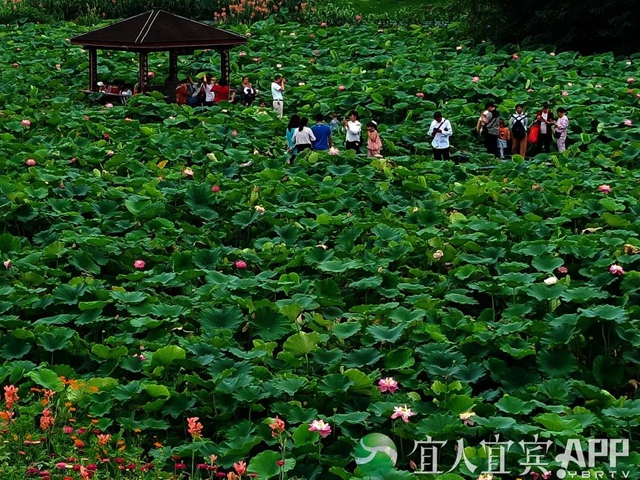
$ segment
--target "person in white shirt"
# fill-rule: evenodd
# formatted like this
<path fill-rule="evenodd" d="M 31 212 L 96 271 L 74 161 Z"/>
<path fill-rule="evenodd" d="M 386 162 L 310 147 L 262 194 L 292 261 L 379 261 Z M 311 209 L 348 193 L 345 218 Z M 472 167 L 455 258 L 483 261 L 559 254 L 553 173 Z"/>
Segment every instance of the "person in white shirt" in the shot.
<path fill-rule="evenodd" d="M 295 146 L 295 150 L 298 154 L 306 149 L 313 149 L 313 143 L 316 139 L 315 135 L 311 129 L 307 127 L 308 123 L 308 118 L 304 117 L 300 121 L 298 129 L 294 133 L 292 138 L 292 142 Z"/>
<path fill-rule="evenodd" d="M 283 102 L 283 92 L 285 91 L 286 81 L 281 75 L 276 75 L 271 85 L 271 89 L 273 100 L 273 108 L 278 114 L 280 119 L 282 118 L 284 109 Z"/>
<path fill-rule="evenodd" d="M 351 111 L 349 115 L 349 122 L 345 118 L 343 121 L 343 126 L 346 131 L 346 150 L 355 150 L 357 154 L 362 153 L 360 149 L 362 141 L 361 132 L 362 126 L 358 118 L 358 113 L 355 111 Z"/>
<path fill-rule="evenodd" d="M 453 133 L 451 125 L 449 121 L 443 117 L 441 112 L 438 111 L 434 113 L 434 119 L 431 123 L 428 134 L 432 139 L 431 145 L 432 145 L 435 160 L 450 160 L 450 137 Z"/>
<path fill-rule="evenodd" d="M 204 85 L 204 91 L 205 95 L 204 104 L 206 106 L 213 106 L 214 102 L 215 95 L 213 90 L 216 84 L 216 79 L 210 76 L 207 76 L 206 81 Z"/>

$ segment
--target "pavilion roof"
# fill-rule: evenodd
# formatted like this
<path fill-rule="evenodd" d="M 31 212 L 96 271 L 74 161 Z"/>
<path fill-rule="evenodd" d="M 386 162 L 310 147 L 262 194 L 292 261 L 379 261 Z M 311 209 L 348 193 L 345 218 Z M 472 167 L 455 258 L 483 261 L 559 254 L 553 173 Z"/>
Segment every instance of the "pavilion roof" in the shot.
<path fill-rule="evenodd" d="M 174 49 L 196 49 L 230 47 L 247 43 L 247 39 L 240 35 L 161 10 L 152 10 L 88 33 L 71 38 L 71 43 L 81 45 L 85 47 L 95 47 L 110 50 L 159 51 Z"/>

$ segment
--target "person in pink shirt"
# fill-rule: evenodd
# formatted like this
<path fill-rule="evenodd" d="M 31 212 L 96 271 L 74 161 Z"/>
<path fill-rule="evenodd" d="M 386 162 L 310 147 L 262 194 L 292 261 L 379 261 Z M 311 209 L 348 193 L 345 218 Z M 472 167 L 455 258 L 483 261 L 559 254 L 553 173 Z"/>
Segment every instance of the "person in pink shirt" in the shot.
<path fill-rule="evenodd" d="M 382 143 L 379 134 L 377 130 L 377 123 L 374 121 L 372 121 L 367 124 L 367 129 L 368 141 L 367 145 L 368 157 L 379 157 L 382 147 Z"/>
<path fill-rule="evenodd" d="M 558 149 L 558 152 L 563 153 L 566 149 L 566 142 L 569 124 L 569 120 L 566 114 L 566 109 L 561 107 L 557 109 L 558 118 L 555 122 L 555 129 L 554 136 L 556 140 L 556 144 Z"/>

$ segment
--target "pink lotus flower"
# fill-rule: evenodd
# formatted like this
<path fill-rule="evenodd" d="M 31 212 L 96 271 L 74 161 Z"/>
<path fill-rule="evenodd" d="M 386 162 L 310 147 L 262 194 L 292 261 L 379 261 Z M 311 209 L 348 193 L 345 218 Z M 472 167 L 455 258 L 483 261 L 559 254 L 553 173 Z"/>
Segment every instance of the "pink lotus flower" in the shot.
<path fill-rule="evenodd" d="M 233 130 L 232 132 L 232 136 L 236 137 L 238 134 L 237 130 Z"/>
<path fill-rule="evenodd" d="M 396 381 L 391 377 L 386 377 L 388 378 L 381 379 L 379 382 L 379 388 L 381 393 L 387 392 L 387 391 L 392 394 L 398 389 L 398 382 Z"/>
<path fill-rule="evenodd" d="M 609 270 L 611 274 L 621 276 L 625 274 L 625 272 L 621 266 L 616 264 L 609 266 Z"/>
<path fill-rule="evenodd" d="M 138 359 L 142 362 L 143 362 L 147 359 L 146 358 L 143 354 L 134 354 L 133 357 Z"/>
<path fill-rule="evenodd" d="M 603 184 L 598 187 L 598 190 L 603 193 L 608 194 L 611 192 L 611 188 L 609 185 Z"/>
<path fill-rule="evenodd" d="M 126 122 L 131 122 L 132 120 L 131 118 L 127 117 L 124 119 Z"/>
<path fill-rule="evenodd" d="M 471 426 L 475 425 L 474 424 L 473 420 L 470 419 L 476 415 L 474 412 L 469 411 L 458 415 L 460 416 L 459 417 L 462 421 L 464 425 Z"/>
<path fill-rule="evenodd" d="M 110 135 L 108 133 L 104 133 L 106 134 L 103 134 L 103 138 L 108 140 L 109 138 L 110 140 Z"/>
<path fill-rule="evenodd" d="M 321 27 L 326 28 L 327 26 L 327 22 L 322 22 L 320 25 Z"/>
<path fill-rule="evenodd" d="M 188 167 L 184 168 L 186 169 L 183 169 L 182 173 L 187 176 L 192 177 L 194 176 L 194 173 L 192 169 Z"/>
<path fill-rule="evenodd" d="M 234 463 L 233 466 L 236 473 L 240 476 L 244 475 L 245 472 L 246 474 L 246 463 L 243 461 L 239 461 L 241 462 Z"/>
<path fill-rule="evenodd" d="M 632 94 L 634 93 L 634 89 L 630 88 L 627 90 L 627 93 Z"/>
<path fill-rule="evenodd" d="M 329 149 L 329 155 L 339 155 L 340 153 L 340 152 L 337 148 L 333 147 Z"/>
<path fill-rule="evenodd" d="M 216 185 L 212 186 L 212 192 L 214 193 L 218 193 L 220 191 L 220 187 Z"/>
<path fill-rule="evenodd" d="M 640 98 L 640 93 L 636 94 L 636 96 L 639 100 Z"/>
<path fill-rule="evenodd" d="M 341 91 L 344 91 L 345 89 L 346 88 L 342 85 L 337 88 Z"/>
<path fill-rule="evenodd" d="M 628 119 L 624 120 L 625 127 L 626 126 L 633 126 L 633 124 L 632 120 Z"/>
<path fill-rule="evenodd" d="M 568 91 L 563 91 L 562 94 L 563 97 L 565 97 L 569 95 Z"/>
<path fill-rule="evenodd" d="M 237 260 L 235 263 L 236 268 L 243 269 L 247 268 L 247 264 L 245 261 L 241 260 Z"/>
<path fill-rule="evenodd" d="M 4 260 L 3 264 L 6 269 L 8 269 L 12 268 L 12 261 L 9 259 L 5 261 Z"/>
<path fill-rule="evenodd" d="M 17 67 L 16 68 L 20 65 L 16 62 L 14 62 L 13 65 L 13 67 Z"/>
<path fill-rule="evenodd" d="M 107 108 L 113 108 L 113 104 L 112 103 L 108 103 L 104 106 Z"/>
<path fill-rule="evenodd" d="M 322 420 L 314 420 L 309 427 L 309 431 L 318 431 L 322 438 L 325 438 L 331 434 L 331 426 L 327 423 Z"/>
<path fill-rule="evenodd" d="M 36 164 L 36 160 L 32 159 L 28 159 L 26 162 L 27 165 L 30 166 L 35 166 Z"/>
<path fill-rule="evenodd" d="M 636 80 L 632 77 L 630 77 L 627 79 L 627 83 L 634 83 L 635 81 Z"/>
<path fill-rule="evenodd" d="M 475 76 L 472 78 L 472 82 L 476 83 L 479 82 L 480 78 L 478 76 Z"/>
<path fill-rule="evenodd" d="M 355 19 L 356 21 L 360 21 L 362 20 L 362 16 L 360 15 L 356 15 Z"/>
<path fill-rule="evenodd" d="M 528 90 L 527 88 L 527 93 L 531 93 L 534 92 L 534 89 L 530 88 Z"/>
<path fill-rule="evenodd" d="M 519 58 L 518 54 L 513 54 L 512 57 L 513 60 L 518 60 Z"/>
<path fill-rule="evenodd" d="M 416 92 L 416 97 L 420 98 L 424 98 L 424 93 L 420 92 L 419 92 L 417 94 Z"/>
<path fill-rule="evenodd" d="M 568 269 L 566 267 L 562 266 L 558 268 L 557 271 L 560 274 L 566 274 L 568 273 Z"/>
<path fill-rule="evenodd" d="M 403 406 L 398 406 L 394 407 L 394 412 L 391 417 L 391 419 L 402 418 L 402 420 L 406 423 L 408 423 L 410 417 L 415 415 L 415 412 L 413 412 L 405 405 Z"/>
<path fill-rule="evenodd" d="M 138 259 L 140 260 L 134 260 L 134 268 L 137 269 L 144 269 L 146 264 L 147 263 L 143 260 Z"/>
<path fill-rule="evenodd" d="M 21 121 L 21 125 L 26 127 L 30 127 L 31 125 L 31 124 L 30 120 L 26 119 L 24 119 Z"/>
<path fill-rule="evenodd" d="M 149 71 L 147 74 L 148 78 L 154 78 L 155 75 L 153 71 Z"/>

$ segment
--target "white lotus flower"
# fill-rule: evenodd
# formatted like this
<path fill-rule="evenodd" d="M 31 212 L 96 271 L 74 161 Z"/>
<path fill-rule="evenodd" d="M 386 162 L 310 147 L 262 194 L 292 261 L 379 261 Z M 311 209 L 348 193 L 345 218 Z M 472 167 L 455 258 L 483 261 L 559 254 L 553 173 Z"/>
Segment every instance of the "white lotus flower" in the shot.
<path fill-rule="evenodd" d="M 555 276 L 551 276 L 544 280 L 544 284 L 547 285 L 553 285 L 557 283 L 558 281 L 558 280 Z"/>

